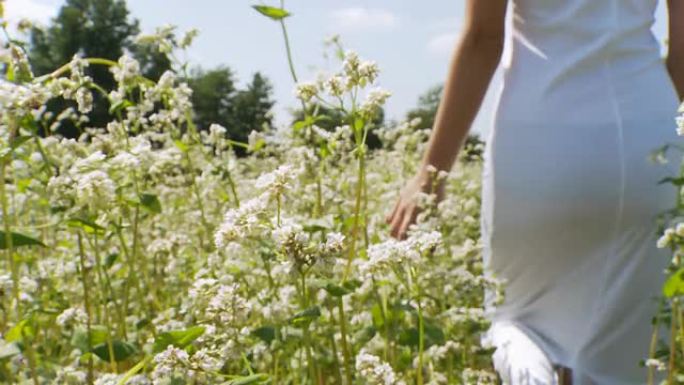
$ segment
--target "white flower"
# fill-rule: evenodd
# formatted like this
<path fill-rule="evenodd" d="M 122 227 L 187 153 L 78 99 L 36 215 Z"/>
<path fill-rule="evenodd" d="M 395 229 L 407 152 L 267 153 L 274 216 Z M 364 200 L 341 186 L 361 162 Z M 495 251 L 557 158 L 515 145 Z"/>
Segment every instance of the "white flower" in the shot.
<path fill-rule="evenodd" d="M 151 375 L 154 384 L 161 383 L 161 381 L 170 377 L 177 372 L 184 373 L 189 363 L 189 356 L 187 352 L 172 345 L 168 345 L 166 349 L 154 356 L 153 360 L 156 365 Z"/>
<path fill-rule="evenodd" d="M 404 381 L 398 378 L 391 366 L 387 363 L 382 361 L 379 357 L 368 353 L 362 349 L 356 357 L 355 368 L 360 377 L 364 378 L 368 384 L 381 385 L 405 385 Z"/>
<path fill-rule="evenodd" d="M 340 97 L 344 93 L 345 89 L 345 82 L 344 78 L 339 75 L 334 75 L 325 81 L 324 85 L 327 91 L 331 96 Z"/>
<path fill-rule="evenodd" d="M 118 61 L 118 65 L 110 67 L 110 71 L 113 73 L 115 80 L 119 83 L 125 83 L 130 81 L 134 79 L 140 75 L 140 65 L 138 61 L 131 57 L 125 54 L 120 57 Z"/>
<path fill-rule="evenodd" d="M 325 249 L 330 252 L 338 252 L 342 250 L 344 246 L 344 239 L 345 239 L 344 235 L 338 232 L 331 232 L 326 234 Z"/>
<path fill-rule="evenodd" d="M 77 90 L 75 98 L 78 106 L 79 112 L 86 114 L 92 111 L 93 105 L 93 98 L 92 93 L 88 88 L 82 87 Z"/>
<path fill-rule="evenodd" d="M 378 88 L 374 88 L 367 94 L 366 98 L 360 108 L 363 114 L 364 114 L 368 117 L 373 117 L 381 107 L 392 94 L 388 91 Z"/>
<path fill-rule="evenodd" d="M 224 248 L 232 241 L 238 240 L 243 238 L 250 234 L 259 224 L 260 218 L 264 213 L 268 202 L 267 196 L 262 195 L 242 203 L 239 208 L 228 210 L 225 214 L 222 223 L 214 235 L 215 244 L 218 249 Z"/>
<path fill-rule="evenodd" d="M 105 172 L 99 170 L 95 170 L 78 176 L 76 191 L 76 198 L 78 205 L 85 207 L 90 207 L 94 209 L 105 208 L 109 207 L 114 201 L 116 197 L 115 190 L 115 186 L 113 182 Z"/>
<path fill-rule="evenodd" d="M 645 361 L 645 365 L 648 367 L 652 367 L 656 368 L 657 371 L 662 371 L 666 370 L 667 367 L 665 363 L 660 360 L 652 358 L 650 358 Z"/>
<path fill-rule="evenodd" d="M 660 248 L 664 248 L 670 245 L 672 242 L 676 233 L 674 229 L 670 228 L 666 228 L 662 236 L 657 240 L 657 247 Z"/>
<path fill-rule="evenodd" d="M 310 101 L 313 97 L 317 95 L 318 91 L 318 87 L 316 83 L 312 82 L 303 82 L 296 85 L 295 89 L 295 93 L 296 97 L 305 102 Z"/>
<path fill-rule="evenodd" d="M 74 308 L 72 307 L 64 310 L 56 319 L 56 323 L 62 327 L 66 327 L 74 325 L 83 325 L 87 323 L 87 314 L 80 308 Z"/>
<path fill-rule="evenodd" d="M 281 165 L 274 171 L 260 175 L 255 182 L 255 188 L 263 190 L 267 190 L 270 194 L 275 195 L 281 194 L 290 186 L 290 182 L 297 176 L 298 170 L 294 169 L 291 165 Z"/>
<path fill-rule="evenodd" d="M 677 236 L 684 237 L 684 222 L 680 223 L 678 223 L 675 228 L 675 232 Z"/>
<path fill-rule="evenodd" d="M 126 152 L 121 152 L 111 159 L 110 162 L 112 166 L 121 170 L 125 170 L 136 169 L 140 166 L 140 159 L 134 155 L 130 153 Z"/>

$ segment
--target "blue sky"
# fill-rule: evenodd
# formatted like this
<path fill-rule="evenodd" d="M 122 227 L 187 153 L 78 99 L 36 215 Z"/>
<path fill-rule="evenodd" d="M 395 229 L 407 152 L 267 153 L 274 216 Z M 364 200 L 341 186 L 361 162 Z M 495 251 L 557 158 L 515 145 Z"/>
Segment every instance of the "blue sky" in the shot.
<path fill-rule="evenodd" d="M 293 15 L 287 21 L 295 62 L 300 80 L 312 79 L 317 69 L 334 70 L 338 63 L 324 58 L 324 39 L 338 33 L 345 48 L 356 50 L 362 58 L 376 61 L 382 70 L 377 84 L 393 93 L 386 106 L 387 118 L 401 119 L 407 110 L 415 105 L 419 95 L 432 86 L 443 82 L 447 73 L 449 59 L 462 24 L 465 1 L 436 0 L 429 2 L 408 0 L 285 0 L 285 6 Z M 232 68 L 241 82 L 249 80 L 255 71 L 260 71 L 270 79 L 274 86 L 276 123 L 281 124 L 289 119 L 287 108 L 297 105 L 292 92 L 294 86 L 287 65 L 284 46 L 279 25 L 256 13 L 250 6 L 254 4 L 279 5 L 279 1 L 203 0 L 129 0 L 128 5 L 133 15 L 141 20 L 143 31 L 150 32 L 157 26 L 170 23 L 178 26 L 180 30 L 199 29 L 200 33 L 189 53 L 189 62 L 207 67 L 225 64 Z M 7 18 L 29 17 L 45 22 L 56 13 L 63 0 L 6 0 Z M 484 136 L 488 132 L 493 105 L 494 91 L 501 80 L 498 70 L 480 112 L 471 130 Z M 667 33 L 665 1 L 660 0 L 654 31 L 661 42 Z"/>

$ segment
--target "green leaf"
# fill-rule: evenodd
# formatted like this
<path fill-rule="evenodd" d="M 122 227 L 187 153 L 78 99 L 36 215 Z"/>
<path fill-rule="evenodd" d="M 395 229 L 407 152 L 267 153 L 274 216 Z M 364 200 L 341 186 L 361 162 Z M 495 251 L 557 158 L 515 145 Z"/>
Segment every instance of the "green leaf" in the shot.
<path fill-rule="evenodd" d="M 21 352 L 15 343 L 9 343 L 2 341 L 0 341 L 0 360 L 1 360 L 12 357 L 21 353 Z"/>
<path fill-rule="evenodd" d="M 428 321 L 424 322 L 424 329 L 426 344 L 428 346 L 435 344 L 439 345 L 444 343 L 445 339 L 445 335 L 442 329 L 433 323 Z"/>
<path fill-rule="evenodd" d="M 15 63 L 13 61 L 9 61 L 7 64 L 7 68 L 5 76 L 6 79 L 11 82 L 14 82 L 16 77 L 15 74 L 15 67 L 13 63 Z"/>
<path fill-rule="evenodd" d="M 144 193 L 140 195 L 140 201 L 142 205 L 150 211 L 158 214 L 162 212 L 161 204 L 157 196 L 153 194 L 148 194 Z"/>
<path fill-rule="evenodd" d="M 182 349 L 186 347 L 205 332 L 205 328 L 201 326 L 196 326 L 191 328 L 183 330 L 176 330 L 163 333 L 158 336 L 154 344 L 154 352 L 160 352 L 166 349 L 169 344 Z"/>
<path fill-rule="evenodd" d="M 400 333 L 398 337 L 398 344 L 406 346 L 418 346 L 419 340 L 419 333 L 418 328 L 412 327 L 407 329 L 403 329 Z"/>
<path fill-rule="evenodd" d="M 342 286 L 351 291 L 355 291 L 357 289 L 362 286 L 363 283 L 359 280 L 355 279 L 352 279 L 345 281 Z"/>
<path fill-rule="evenodd" d="M 291 317 L 290 321 L 293 325 L 298 327 L 307 325 L 317 318 L 321 316 L 320 308 L 317 306 L 313 306 L 303 311 L 298 313 Z"/>
<path fill-rule="evenodd" d="M 16 137 L 12 140 L 10 145 L 12 149 L 14 149 L 18 148 L 23 144 L 32 139 L 32 136 L 22 135 L 23 136 L 18 136 Z"/>
<path fill-rule="evenodd" d="M 663 293 L 667 298 L 671 298 L 675 296 L 684 294 L 684 267 L 670 276 L 666 281 L 663 287 Z"/>
<path fill-rule="evenodd" d="M 86 233 L 90 234 L 97 233 L 95 232 L 101 233 L 105 231 L 105 228 L 88 219 L 79 217 L 74 217 L 67 220 L 67 226 L 79 228 L 85 231 Z"/>
<path fill-rule="evenodd" d="M 82 351 L 87 352 L 94 347 L 107 341 L 108 335 L 106 327 L 99 325 L 94 325 L 91 327 L 90 340 L 90 344 L 88 341 L 88 331 L 84 328 L 80 327 L 75 330 L 73 335 L 71 339 L 71 344 Z"/>
<path fill-rule="evenodd" d="M 112 348 L 114 355 L 114 361 L 119 362 L 126 360 L 137 352 L 137 349 L 131 344 L 127 342 L 119 340 L 112 340 Z M 97 356 L 104 361 L 109 362 L 110 360 L 110 356 L 109 347 L 106 342 L 98 345 L 94 347 L 92 352 Z"/>
<path fill-rule="evenodd" d="M 174 143 L 178 149 L 179 148 L 183 153 L 188 152 L 189 148 L 187 144 L 186 144 L 180 140 L 175 140 Z"/>
<path fill-rule="evenodd" d="M 291 16 L 291 13 L 290 13 L 284 9 L 275 7 L 259 5 L 253 5 L 252 7 L 260 13 L 265 16 L 277 21 L 285 18 Z"/>
<path fill-rule="evenodd" d="M 31 338 L 35 335 L 35 331 L 32 324 L 30 317 L 29 319 L 24 319 L 18 323 L 7 332 L 4 337 L 5 341 L 10 342 L 23 341 L 25 337 Z"/>
<path fill-rule="evenodd" d="M 110 114 L 114 114 L 119 111 L 132 106 L 135 105 L 130 101 L 126 99 L 123 100 L 118 102 L 110 106 L 109 111 Z"/>
<path fill-rule="evenodd" d="M 276 331 L 275 327 L 269 326 L 263 326 L 252 331 L 251 334 L 256 337 L 269 344 L 276 338 Z"/>
<path fill-rule="evenodd" d="M 108 269 L 112 267 L 119 257 L 119 254 L 117 253 L 113 253 L 106 256 L 104 265 L 106 269 Z"/>
<path fill-rule="evenodd" d="M 255 374 L 250 376 L 240 377 L 232 380 L 227 383 L 229 385 L 246 385 L 263 383 L 269 379 L 269 376 L 265 374 Z"/>
<path fill-rule="evenodd" d="M 357 131 L 362 130 L 365 125 L 365 121 L 363 118 L 359 117 L 357 117 L 354 121 L 354 127 L 355 131 Z"/>
<path fill-rule="evenodd" d="M 26 235 L 14 232 L 11 232 L 12 247 L 31 246 L 37 246 L 46 247 L 46 245 L 40 241 L 36 239 Z M 0 249 L 8 249 L 7 241 L 7 237 L 5 232 L 0 232 Z"/>
<path fill-rule="evenodd" d="M 359 331 L 354 335 L 354 342 L 358 345 L 363 346 L 375 336 L 377 331 L 374 326 L 370 325 L 371 326 L 367 326 Z"/>
<path fill-rule="evenodd" d="M 326 284 L 327 285 L 323 288 L 332 296 L 337 297 L 341 297 L 348 294 L 350 294 L 354 291 L 344 287 L 331 282 Z"/>
<path fill-rule="evenodd" d="M 320 218 L 311 219 L 307 220 L 305 224 L 303 225 L 303 229 L 308 232 L 320 231 L 327 230 L 331 230 L 333 227 L 333 220 L 332 215 L 328 215 Z"/>
<path fill-rule="evenodd" d="M 684 177 L 676 177 L 678 178 L 670 177 L 666 177 L 662 179 L 656 184 L 662 184 L 668 182 L 669 182 L 677 186 L 680 186 L 684 185 Z"/>

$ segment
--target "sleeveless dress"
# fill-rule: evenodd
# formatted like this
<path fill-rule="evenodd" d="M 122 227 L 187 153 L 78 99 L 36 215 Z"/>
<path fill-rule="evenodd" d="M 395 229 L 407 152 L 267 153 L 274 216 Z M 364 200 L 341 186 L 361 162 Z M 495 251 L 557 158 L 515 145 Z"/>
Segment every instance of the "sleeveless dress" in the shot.
<path fill-rule="evenodd" d="M 506 384 L 551 384 L 555 363 L 572 369 L 574 385 L 625 385 L 646 383 L 646 371 L 638 361 L 647 358 L 653 317 L 664 276 L 663 270 L 671 259 L 669 250 L 657 249 L 656 215 L 675 206 L 677 191 L 671 184 L 657 184 L 663 177 L 677 175 L 682 153 L 668 150 L 666 166 L 649 161 L 649 152 L 666 143 L 684 144 L 676 132 L 675 118 L 680 101 L 660 54 L 660 44 L 651 32 L 657 0 L 512 0 L 512 33 L 506 36 L 511 55 L 503 61 L 503 84 L 497 95 L 493 125 L 488 134 L 484 156 L 481 229 L 485 272 L 506 280 L 504 304 L 493 305 L 493 293 L 487 293 L 487 314 L 494 323 L 482 339 L 497 347 L 493 362 Z"/>

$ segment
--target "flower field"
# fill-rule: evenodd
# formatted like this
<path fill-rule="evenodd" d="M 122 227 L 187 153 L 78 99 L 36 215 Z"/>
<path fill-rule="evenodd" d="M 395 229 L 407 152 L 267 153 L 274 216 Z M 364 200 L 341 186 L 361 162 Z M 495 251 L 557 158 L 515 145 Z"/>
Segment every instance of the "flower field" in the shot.
<path fill-rule="evenodd" d="M 377 64 L 345 50 L 335 73 L 295 84 L 295 90 L 302 107 L 315 101 L 342 111 L 348 123 L 327 131 L 316 124 L 325 117 L 314 112 L 287 128 L 252 132 L 247 143 L 232 141 L 222 126 L 196 127 L 192 119 L 191 91 L 174 71 L 165 72 L 157 83 L 142 76 L 139 62 L 125 54 L 117 61 L 76 57 L 48 76 L 35 77 L 21 47 L 10 43 L 6 77 L 0 84 L 0 199 L 2 216 L 0 278 L 0 382 L 15 384 L 386 384 L 496 384 L 490 357 L 492 349 L 481 344 L 480 335 L 488 326 L 484 309 L 486 290 L 502 301 L 505 284 L 483 273 L 479 229 L 481 158 L 466 157 L 471 149 L 465 147 L 451 173 L 438 175 L 446 180 L 446 197 L 439 202 L 432 193 L 421 196 L 421 211 L 406 240 L 391 239 L 384 217 L 407 178 L 413 174 L 430 132 L 418 119 L 375 129 L 383 147 L 370 151 L 365 141 L 374 117 L 391 94 L 374 86 L 379 72 Z M 679 272 L 680 256 L 674 252 L 672 274 L 665 291 L 663 324 L 675 331 L 670 345 L 654 343 L 651 370 L 668 369 L 672 381 L 681 381 L 684 327 L 680 302 L 684 279 Z M 115 118 L 104 127 L 90 127 L 86 116 L 97 93 L 108 100 Z M 111 92 L 103 91 L 84 71 L 93 66 L 108 66 L 118 86 Z M 140 37 L 140 42 L 171 51 L 188 43 L 159 34 Z M 666 229 L 658 245 L 679 251 L 684 235 L 680 227 Z M 59 96 L 77 103 L 56 116 L 45 111 L 46 101 Z M 65 121 L 82 131 L 79 139 L 67 139 L 53 133 Z M 264 6 L 259 11 L 281 23 L 284 15 Z M 235 156 L 236 146 L 248 150 L 245 157 Z"/>

